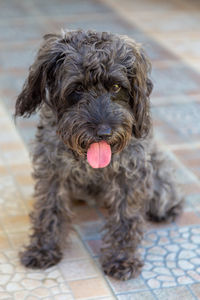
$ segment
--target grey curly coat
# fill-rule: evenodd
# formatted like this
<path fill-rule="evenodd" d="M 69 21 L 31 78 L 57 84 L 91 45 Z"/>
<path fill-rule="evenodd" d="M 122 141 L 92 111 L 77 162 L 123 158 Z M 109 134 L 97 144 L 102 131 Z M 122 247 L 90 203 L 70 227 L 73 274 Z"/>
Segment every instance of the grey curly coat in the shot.
<path fill-rule="evenodd" d="M 40 120 L 38 124 L 33 157 L 34 177 L 36 181 L 35 190 L 36 203 L 31 217 L 33 232 L 30 237 L 30 243 L 20 255 L 22 264 L 31 268 L 47 268 L 59 262 L 62 257 L 65 237 L 70 228 L 70 224 L 73 218 L 71 210 L 71 202 L 76 199 L 93 199 L 99 204 L 105 204 L 109 213 L 103 237 L 104 244 L 101 257 L 102 266 L 105 273 L 118 279 L 125 280 L 138 275 L 143 264 L 137 253 L 137 248 L 143 236 L 143 225 L 146 217 L 158 221 L 172 219 L 181 212 L 182 199 L 178 193 L 168 163 L 157 150 L 152 137 L 149 97 L 153 86 L 149 76 L 151 65 L 140 45 L 125 36 L 115 35 L 110 33 L 78 30 L 60 34 L 49 34 L 44 37 L 44 41 L 30 70 L 29 75 L 17 100 L 15 116 L 29 117 L 33 113 L 40 108 Z M 105 141 L 112 153 L 111 161 L 106 168 L 92 168 L 87 159 L 87 151 L 93 143 L 99 143 Z"/>

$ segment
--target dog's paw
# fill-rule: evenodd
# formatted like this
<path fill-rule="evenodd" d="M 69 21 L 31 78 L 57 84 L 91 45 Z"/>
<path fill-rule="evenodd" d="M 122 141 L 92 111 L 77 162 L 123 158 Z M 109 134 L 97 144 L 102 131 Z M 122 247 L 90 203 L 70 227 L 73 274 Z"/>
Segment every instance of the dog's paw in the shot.
<path fill-rule="evenodd" d="M 45 269 L 50 267 L 56 264 L 60 261 L 62 257 L 62 253 L 61 252 L 58 248 L 56 249 L 48 249 L 50 250 L 34 247 L 28 246 L 24 252 L 20 252 L 19 254 L 21 263 L 26 267 L 28 268 L 37 269 Z"/>
<path fill-rule="evenodd" d="M 182 212 L 183 208 L 183 202 L 179 202 L 179 203 L 175 205 L 166 211 L 164 215 L 156 215 L 155 213 L 149 212 L 147 213 L 147 217 L 149 221 L 156 222 L 169 222 L 169 223 L 174 221 Z"/>
<path fill-rule="evenodd" d="M 107 261 L 102 263 L 102 266 L 105 274 L 110 276 L 116 279 L 121 280 L 126 280 L 137 277 L 140 273 L 143 266 L 143 262 L 141 262 L 138 258 L 134 258 L 126 260 L 121 259 L 117 258 L 111 258 L 111 259 Z"/>
<path fill-rule="evenodd" d="M 182 213 L 183 209 L 183 202 L 181 202 L 177 204 L 170 208 L 167 212 L 165 217 L 166 219 L 167 220 L 171 222 L 173 221 Z"/>

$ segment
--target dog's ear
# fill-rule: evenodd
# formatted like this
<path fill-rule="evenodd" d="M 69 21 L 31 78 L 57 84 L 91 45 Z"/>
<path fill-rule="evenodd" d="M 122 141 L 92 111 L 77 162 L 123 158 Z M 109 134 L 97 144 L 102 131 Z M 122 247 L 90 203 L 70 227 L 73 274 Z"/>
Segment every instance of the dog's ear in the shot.
<path fill-rule="evenodd" d="M 50 34 L 44 36 L 44 40 L 38 52 L 34 63 L 30 66 L 29 70 L 29 74 L 25 82 L 22 90 L 17 99 L 15 109 L 15 116 L 20 116 L 29 117 L 36 109 L 40 107 L 42 103 L 46 98 L 46 91 L 48 83 L 48 78 L 54 71 L 54 67 L 57 67 L 57 62 L 61 56 L 62 50 L 59 46 L 59 43 L 57 42 L 62 36 Z"/>
<path fill-rule="evenodd" d="M 130 104 L 133 111 L 134 116 L 135 120 L 135 123 L 133 127 L 133 134 L 136 138 L 140 138 L 145 137 L 148 133 L 151 127 L 150 109 L 149 97 L 151 93 L 153 88 L 153 84 L 149 77 L 151 69 L 151 65 L 149 60 L 140 45 L 136 43 L 131 39 L 127 39 L 126 41 L 128 45 L 132 48 L 132 52 L 134 56 L 134 60 L 131 72 L 130 73 L 130 83 L 131 87 L 130 100 Z"/>

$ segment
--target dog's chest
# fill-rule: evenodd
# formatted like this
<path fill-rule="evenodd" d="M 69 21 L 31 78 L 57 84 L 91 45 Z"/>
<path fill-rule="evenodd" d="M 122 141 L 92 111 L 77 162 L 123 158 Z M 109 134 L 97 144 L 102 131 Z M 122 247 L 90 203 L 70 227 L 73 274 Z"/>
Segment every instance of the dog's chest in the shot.
<path fill-rule="evenodd" d="M 93 169 L 87 164 L 89 163 L 82 161 L 84 162 L 82 162 L 72 163 L 70 173 L 67 179 L 67 184 L 70 190 L 75 198 L 83 199 L 83 200 L 88 198 L 89 197 L 95 198 L 94 197 L 102 194 L 108 184 L 108 182 L 106 182 L 105 171 L 98 169 L 100 170 Z"/>

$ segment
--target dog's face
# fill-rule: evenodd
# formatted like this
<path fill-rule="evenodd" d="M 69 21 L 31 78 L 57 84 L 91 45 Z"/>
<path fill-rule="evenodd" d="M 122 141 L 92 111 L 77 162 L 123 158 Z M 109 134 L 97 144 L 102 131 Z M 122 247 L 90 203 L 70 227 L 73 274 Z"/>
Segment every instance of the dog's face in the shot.
<path fill-rule="evenodd" d="M 16 102 L 16 116 L 29 116 L 44 102 L 49 105 L 56 116 L 57 122 L 57 133 L 67 146 L 80 155 L 84 155 L 95 142 L 103 148 L 105 144 L 110 146 L 112 153 L 120 151 L 126 146 L 132 135 L 136 138 L 140 138 L 146 135 L 150 127 L 149 104 L 149 98 L 152 88 L 152 84 L 148 76 L 150 69 L 150 64 L 139 46 L 129 38 L 106 33 L 98 33 L 91 31 L 86 32 L 80 31 L 73 31 L 62 35 L 46 35 L 34 63 L 30 68 L 30 72 L 23 89 Z M 95 155 L 92 149 L 90 155 Z"/>

